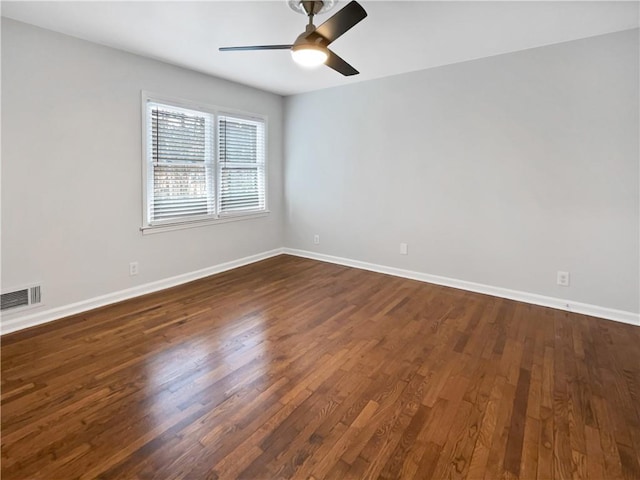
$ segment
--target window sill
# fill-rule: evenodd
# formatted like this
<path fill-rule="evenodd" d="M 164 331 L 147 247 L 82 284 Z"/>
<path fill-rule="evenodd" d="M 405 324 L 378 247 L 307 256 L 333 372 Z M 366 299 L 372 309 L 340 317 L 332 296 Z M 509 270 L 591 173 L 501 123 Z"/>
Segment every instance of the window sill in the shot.
<path fill-rule="evenodd" d="M 185 222 L 144 226 L 139 229 L 143 235 L 155 234 L 170 231 L 186 229 L 219 224 L 265 217 L 269 215 L 270 211 L 266 210 L 264 211 L 241 214 L 213 219 L 197 220 Z"/>

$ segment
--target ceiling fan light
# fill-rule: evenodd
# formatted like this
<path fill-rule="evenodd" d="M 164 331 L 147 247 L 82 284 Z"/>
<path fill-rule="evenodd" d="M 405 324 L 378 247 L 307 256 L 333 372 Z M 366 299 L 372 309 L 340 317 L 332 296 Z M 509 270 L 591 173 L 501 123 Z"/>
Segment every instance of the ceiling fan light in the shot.
<path fill-rule="evenodd" d="M 309 68 L 317 67 L 325 63 L 328 57 L 326 50 L 315 46 L 302 45 L 302 46 L 292 48 L 291 53 L 293 58 L 296 63 L 304 67 Z"/>

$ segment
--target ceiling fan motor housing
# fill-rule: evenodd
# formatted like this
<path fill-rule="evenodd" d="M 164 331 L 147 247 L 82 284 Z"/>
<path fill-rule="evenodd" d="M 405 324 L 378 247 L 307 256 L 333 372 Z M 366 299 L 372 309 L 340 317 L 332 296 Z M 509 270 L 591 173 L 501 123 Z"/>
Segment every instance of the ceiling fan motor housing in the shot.
<path fill-rule="evenodd" d="M 315 26 L 312 24 L 307 24 L 305 31 L 298 36 L 293 44 L 292 49 L 296 50 L 296 47 L 315 47 L 321 49 L 327 49 L 328 43 L 324 37 L 318 36 L 311 36 L 310 34 L 315 31 Z"/>

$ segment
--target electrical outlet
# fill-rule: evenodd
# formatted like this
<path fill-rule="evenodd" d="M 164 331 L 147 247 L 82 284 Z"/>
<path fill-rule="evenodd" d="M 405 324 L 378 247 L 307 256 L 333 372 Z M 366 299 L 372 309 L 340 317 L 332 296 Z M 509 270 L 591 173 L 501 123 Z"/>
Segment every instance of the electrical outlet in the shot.
<path fill-rule="evenodd" d="M 408 247 L 407 243 L 400 243 L 400 254 L 403 255 L 407 255 L 408 253 Z"/>
<path fill-rule="evenodd" d="M 320 236 L 317 234 L 315 234 L 313 238 L 313 243 L 317 245 L 318 244 L 320 244 Z"/>
<path fill-rule="evenodd" d="M 561 286 L 566 286 L 568 287 L 570 283 L 570 276 L 569 272 L 562 271 L 558 271 L 557 274 L 557 284 Z"/>
<path fill-rule="evenodd" d="M 129 267 L 129 275 L 132 276 L 138 275 L 139 271 L 139 266 L 137 261 L 135 262 L 130 262 Z"/>

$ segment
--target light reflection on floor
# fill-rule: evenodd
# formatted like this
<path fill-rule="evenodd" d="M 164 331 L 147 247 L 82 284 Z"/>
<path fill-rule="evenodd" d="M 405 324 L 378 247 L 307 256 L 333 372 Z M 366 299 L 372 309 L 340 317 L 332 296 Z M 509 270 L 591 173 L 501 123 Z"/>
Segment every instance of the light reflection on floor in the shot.
<path fill-rule="evenodd" d="M 201 405 L 210 408 L 232 400 L 237 407 L 244 397 L 249 402 L 254 396 L 268 387 L 270 383 L 269 368 L 273 368 L 273 344 L 268 337 L 269 316 L 261 311 L 254 311 L 242 316 L 227 315 L 223 318 L 212 318 L 210 330 L 206 336 L 199 334 L 169 349 L 162 350 L 147 359 L 144 366 L 145 370 L 147 396 L 145 400 L 148 415 L 147 420 L 152 420 L 155 427 L 162 427 L 168 417 L 189 410 L 198 409 Z M 209 371 L 203 375 L 205 367 Z M 201 421 L 212 420 L 205 417 Z"/>

